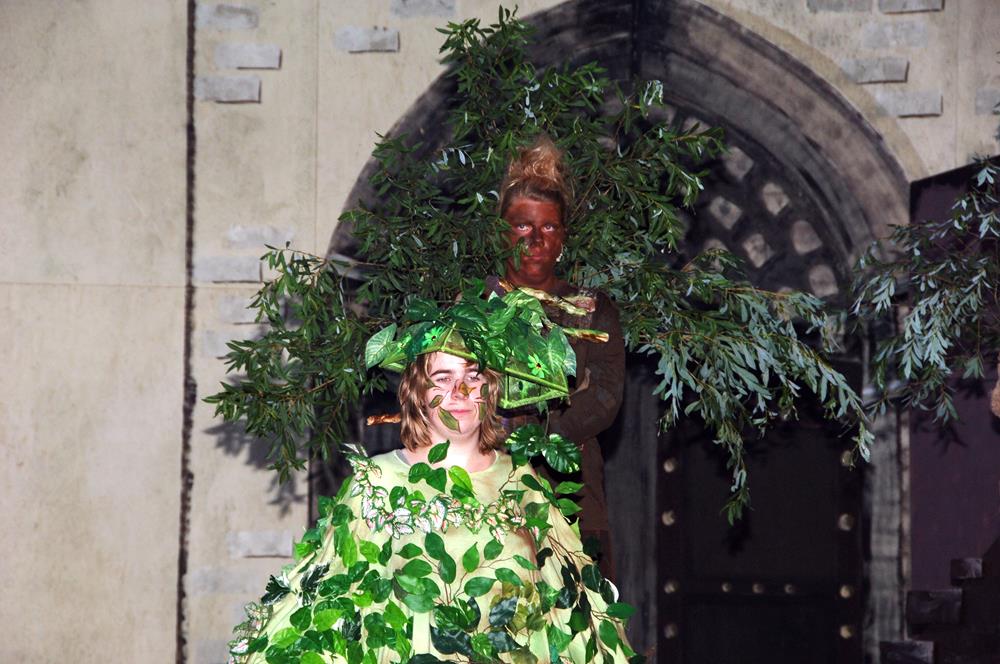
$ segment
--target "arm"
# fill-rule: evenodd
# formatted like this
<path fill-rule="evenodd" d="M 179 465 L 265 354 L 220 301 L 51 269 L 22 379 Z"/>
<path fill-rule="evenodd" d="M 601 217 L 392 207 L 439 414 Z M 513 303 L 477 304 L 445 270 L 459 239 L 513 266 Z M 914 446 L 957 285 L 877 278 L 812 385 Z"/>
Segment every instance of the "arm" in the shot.
<path fill-rule="evenodd" d="M 573 395 L 567 407 L 551 411 L 549 417 L 549 431 L 560 434 L 578 443 L 597 436 L 612 424 L 621 404 L 625 371 L 625 349 L 617 309 L 610 299 L 602 293 L 598 293 L 597 307 L 591 327 L 607 332 L 611 338 L 605 344 L 590 344 L 587 350 L 586 368 L 589 372 L 588 386 Z M 577 376 L 578 381 L 584 379 L 582 367 Z"/>

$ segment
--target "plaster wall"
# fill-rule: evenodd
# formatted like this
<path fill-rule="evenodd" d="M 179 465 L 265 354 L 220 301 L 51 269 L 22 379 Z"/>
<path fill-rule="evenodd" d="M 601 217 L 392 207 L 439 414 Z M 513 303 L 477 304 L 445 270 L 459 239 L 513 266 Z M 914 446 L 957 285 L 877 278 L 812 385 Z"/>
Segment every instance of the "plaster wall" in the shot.
<path fill-rule="evenodd" d="M 0 607 L 0 662 L 174 662 L 183 380 L 185 249 L 185 2 L 11 0 L 0 4 L 0 38 L 5 54 L 0 70 L 0 309 L 0 345 L 7 351 L 0 379 L 0 477 L 4 508 L 0 513 L 0 578 L 6 599 Z"/>

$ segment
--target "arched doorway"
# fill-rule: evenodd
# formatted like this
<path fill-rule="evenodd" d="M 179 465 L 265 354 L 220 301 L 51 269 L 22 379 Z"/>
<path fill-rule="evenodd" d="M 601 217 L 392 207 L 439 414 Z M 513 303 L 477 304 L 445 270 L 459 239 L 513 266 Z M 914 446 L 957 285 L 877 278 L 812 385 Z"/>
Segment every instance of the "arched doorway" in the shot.
<path fill-rule="evenodd" d="M 655 647 L 659 661 L 722 663 L 730 653 L 740 653 L 740 661 L 797 661 L 798 652 L 821 653 L 808 661 L 859 662 L 862 658 L 864 523 L 861 476 L 839 463 L 846 442 L 804 408 L 803 422 L 778 431 L 761 445 L 754 480 L 760 509 L 734 534 L 724 532 L 718 510 L 725 496 L 710 450 L 697 428 L 682 427 L 662 441 L 655 426 L 658 409 L 648 368 L 634 363 L 619 424 L 604 442 L 608 450 L 607 490 L 618 528 L 616 556 L 622 593 L 639 607 L 632 640 L 641 649 Z M 599 61 L 614 79 L 660 79 L 678 122 L 722 126 L 734 151 L 713 165 L 698 207 L 691 212 L 685 252 L 720 245 L 745 258 L 752 283 L 768 289 L 795 288 L 842 302 L 849 287 L 849 269 L 859 253 L 891 223 L 907 222 L 907 184 L 901 168 L 872 128 L 826 81 L 773 45 L 694 0 L 571 1 L 527 18 L 537 29 L 532 55 L 538 65 Z M 438 144 L 451 83 L 442 76 L 392 129 L 420 136 L 430 153 Z M 772 507 L 795 497 L 795 492 L 767 492 L 800 466 L 800 498 L 822 485 L 822 503 L 794 513 Z M 855 376 L 859 390 L 863 372 L 861 347 L 854 343 L 842 358 L 842 368 Z M 330 243 L 330 254 L 352 254 L 351 228 L 341 224 Z M 370 164 L 358 178 L 348 205 L 366 198 Z M 722 552 L 710 570 L 692 563 L 706 561 L 704 547 L 715 541 Z M 821 556 L 810 565 L 779 565 L 782 556 Z M 764 639 L 759 660 L 745 643 L 772 631 L 775 637 Z M 769 556 L 762 544 L 777 533 L 787 534 Z M 787 448 L 768 461 L 767 448 L 778 441 Z M 761 569 L 764 562 L 777 562 L 770 571 Z M 392 437 L 386 428 L 375 435 Z"/>

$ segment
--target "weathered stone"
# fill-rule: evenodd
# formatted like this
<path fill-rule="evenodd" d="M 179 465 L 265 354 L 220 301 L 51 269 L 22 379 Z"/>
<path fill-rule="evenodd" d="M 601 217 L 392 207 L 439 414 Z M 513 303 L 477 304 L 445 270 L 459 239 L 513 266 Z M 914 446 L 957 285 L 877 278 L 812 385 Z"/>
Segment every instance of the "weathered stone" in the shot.
<path fill-rule="evenodd" d="M 257 257 L 251 256 L 210 256 L 195 258 L 193 275 L 195 281 L 225 283 L 254 282 L 260 281 L 260 262 Z"/>
<path fill-rule="evenodd" d="M 198 3 L 196 11 L 196 27 L 200 29 L 233 30 L 247 30 L 257 28 L 259 23 L 258 10 L 254 7 L 226 4 L 206 4 Z"/>
<path fill-rule="evenodd" d="M 391 0 L 390 7 L 391 12 L 396 15 L 407 18 L 421 16 L 451 17 L 455 15 L 456 4 L 455 0 Z"/>
<path fill-rule="evenodd" d="M 233 225 L 226 231 L 226 239 L 229 246 L 242 248 L 263 249 L 265 245 L 277 247 L 284 247 L 286 243 L 294 239 L 295 235 L 295 229 L 277 229 L 271 226 L 251 226 Z"/>
<path fill-rule="evenodd" d="M 884 641 L 880 643 L 880 664 L 934 664 L 934 643 L 930 641 L 911 641 Z"/>
<path fill-rule="evenodd" d="M 911 117 L 940 116 L 943 111 L 943 97 L 941 92 L 933 91 L 916 91 L 912 92 L 895 90 L 875 89 L 872 92 L 874 98 L 887 113 L 899 117 Z"/>
<path fill-rule="evenodd" d="M 215 46 L 214 61 L 217 68 L 224 69 L 280 69 L 282 52 L 279 46 L 272 44 L 238 43 L 222 43 Z"/>
<path fill-rule="evenodd" d="M 793 223 L 791 230 L 791 238 L 793 247 L 798 254 L 806 254 L 819 248 L 824 244 L 811 224 L 803 220 L 799 220 Z"/>
<path fill-rule="evenodd" d="M 809 286 L 812 293 L 818 297 L 827 297 L 837 294 L 839 291 L 835 274 L 829 266 L 824 264 L 820 264 L 810 268 L 808 275 Z"/>
<path fill-rule="evenodd" d="M 225 356 L 230 350 L 227 346 L 227 342 L 232 339 L 232 335 L 218 330 L 202 330 L 199 335 L 199 339 L 198 348 L 200 356 L 208 358 L 220 358 Z"/>
<path fill-rule="evenodd" d="M 229 323 L 240 324 L 255 323 L 256 310 L 247 307 L 250 301 L 248 297 L 234 296 L 224 296 L 219 299 L 217 303 L 217 311 L 220 319 L 224 322 Z"/>
<path fill-rule="evenodd" d="M 227 547 L 231 558 L 261 557 L 290 557 L 292 550 L 292 534 L 288 531 L 238 531 L 228 533 L 226 537 Z"/>
<path fill-rule="evenodd" d="M 761 196 L 762 200 L 766 208 L 772 215 L 776 216 L 787 206 L 790 201 L 789 197 L 779 185 L 770 181 L 762 187 Z"/>
<path fill-rule="evenodd" d="M 245 75 L 243 76 L 200 76 L 195 78 L 195 98 L 200 100 L 227 103 L 260 103 L 261 81 L 257 75 Z"/>
<path fill-rule="evenodd" d="M 724 242 L 716 238 L 708 238 L 704 243 L 702 251 L 707 251 L 720 249 L 723 250 L 728 249 Z"/>
<path fill-rule="evenodd" d="M 398 30 L 385 27 L 375 27 L 343 26 L 336 31 L 334 37 L 334 45 L 337 49 L 351 53 L 374 52 L 398 52 L 400 43 Z"/>
<path fill-rule="evenodd" d="M 982 88 L 976 91 L 975 106 L 976 114 L 983 115 L 1000 113 L 1000 89 L 988 88 Z"/>
<path fill-rule="evenodd" d="M 195 596 L 223 593 L 230 594 L 242 594 L 249 597 L 259 593 L 261 580 L 257 573 L 237 569 L 231 565 L 221 567 L 204 567 L 192 570 L 187 576 L 187 594 Z"/>
<path fill-rule="evenodd" d="M 731 230 L 742 216 L 742 209 L 721 196 L 717 196 L 711 202 L 708 208 L 711 215 L 722 225 L 727 229 Z"/>
<path fill-rule="evenodd" d="M 942 11 L 944 4 L 944 0 L 879 0 L 879 8 L 884 13 L 906 13 L 913 12 Z"/>
<path fill-rule="evenodd" d="M 809 10 L 813 12 L 827 11 L 834 12 L 859 12 L 870 11 L 872 7 L 872 0 L 808 0 L 807 5 Z"/>
<path fill-rule="evenodd" d="M 844 71 L 855 83 L 861 84 L 887 82 L 906 82 L 908 73 L 909 62 L 906 58 L 892 57 L 882 57 L 880 58 L 857 58 L 844 60 L 841 64 Z"/>
<path fill-rule="evenodd" d="M 230 660 L 228 641 L 225 639 L 199 639 L 190 644 L 188 656 L 192 662 L 197 662 L 205 664 L 223 664 Z M 237 624 L 245 619 L 245 617 L 240 617 L 232 624 Z"/>
<path fill-rule="evenodd" d="M 723 163 L 726 171 L 738 181 L 742 181 L 746 174 L 751 170 L 754 165 L 754 161 L 743 151 L 737 147 L 730 145 L 727 152 L 722 158 Z"/>
<path fill-rule="evenodd" d="M 904 47 L 919 47 L 928 44 L 928 31 L 927 26 L 923 21 L 898 21 L 879 23 L 870 23 L 864 26 L 861 39 L 863 48 L 880 49 L 890 49 Z"/>
<path fill-rule="evenodd" d="M 947 589 L 932 591 L 908 591 L 906 598 L 906 620 L 912 625 L 933 625 L 958 624 L 960 620 L 962 593 L 962 589 Z"/>
<path fill-rule="evenodd" d="M 755 268 L 759 268 L 767 262 L 775 253 L 760 233 L 755 233 L 748 237 L 742 242 L 742 246 L 747 256 L 751 263 Z"/>

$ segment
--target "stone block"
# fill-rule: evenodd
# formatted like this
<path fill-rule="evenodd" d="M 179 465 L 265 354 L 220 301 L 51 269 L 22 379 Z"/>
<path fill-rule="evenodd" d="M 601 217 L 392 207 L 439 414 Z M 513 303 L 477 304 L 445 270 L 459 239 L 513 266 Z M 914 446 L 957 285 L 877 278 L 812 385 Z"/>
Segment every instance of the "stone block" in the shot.
<path fill-rule="evenodd" d="M 260 103 L 261 81 L 257 75 L 245 75 L 243 76 L 202 76 L 196 77 L 194 94 L 196 99 L 224 103 Z"/>
<path fill-rule="evenodd" d="M 883 57 L 881 58 L 858 58 L 843 60 L 841 65 L 846 74 L 856 83 L 862 84 L 888 82 L 906 82 L 908 73 L 909 62 L 906 58 L 892 57 Z"/>
<path fill-rule="evenodd" d="M 822 264 L 811 267 L 808 273 L 808 281 L 811 292 L 818 297 L 826 297 L 834 295 L 839 292 L 835 272 L 827 265 Z"/>
<path fill-rule="evenodd" d="M 912 625 L 935 625 L 958 624 L 960 620 L 963 591 L 959 589 L 946 589 L 933 591 L 909 591 L 906 596 L 906 620 Z"/>
<path fill-rule="evenodd" d="M 876 49 L 913 48 L 925 46 L 929 39 L 927 26 L 923 21 L 911 21 L 875 22 L 865 25 L 862 31 L 861 40 L 863 48 Z"/>
<path fill-rule="evenodd" d="M 230 352 L 228 342 L 235 340 L 258 339 L 264 334 L 265 326 L 248 326 L 247 325 L 220 330 L 216 329 L 207 329 L 200 332 L 198 338 L 198 352 L 200 356 L 208 358 L 223 358 Z"/>
<path fill-rule="evenodd" d="M 711 202 L 708 209 L 713 218 L 714 218 L 727 229 L 731 230 L 742 216 L 742 209 L 721 196 L 717 196 Z"/>
<path fill-rule="evenodd" d="M 807 0 L 808 9 L 813 12 L 819 12 L 823 11 L 832 12 L 864 12 L 872 10 L 872 0 Z"/>
<path fill-rule="evenodd" d="M 756 233 L 746 238 L 742 243 L 742 247 L 751 263 L 755 268 L 759 268 L 765 264 L 775 254 L 761 233 Z"/>
<path fill-rule="evenodd" d="M 1000 89 L 982 88 L 976 91 L 975 106 L 976 114 L 982 115 L 995 114 L 1000 113 Z"/>
<path fill-rule="evenodd" d="M 746 153 L 737 147 L 733 146 L 729 146 L 728 152 L 722 158 L 723 164 L 726 171 L 738 181 L 742 181 L 748 172 L 753 168 L 755 162 Z"/>
<path fill-rule="evenodd" d="M 189 653 L 190 661 L 202 664 L 224 664 L 230 661 L 228 641 L 225 639 L 197 639 L 190 644 L 190 651 Z M 240 618 L 234 625 L 246 618 Z"/>
<path fill-rule="evenodd" d="M 255 322 L 256 310 L 247 308 L 250 302 L 250 297 L 232 296 L 226 296 L 220 298 L 217 303 L 217 311 L 220 319 L 225 323 L 244 324 Z"/>
<path fill-rule="evenodd" d="M 423 16 L 450 17 L 455 16 L 456 0 L 391 0 L 390 7 L 391 12 L 395 15 L 407 18 Z"/>
<path fill-rule="evenodd" d="M 888 114 L 899 117 L 913 117 L 940 116 L 943 111 L 943 96 L 941 92 L 933 91 L 907 91 L 897 90 L 875 89 L 872 94 L 875 99 Z"/>
<path fill-rule="evenodd" d="M 262 557 L 290 557 L 292 552 L 292 535 L 290 531 L 236 531 L 227 534 L 226 541 L 230 557 L 235 558 Z"/>
<path fill-rule="evenodd" d="M 943 10 L 944 4 L 944 0 L 879 0 L 879 8 L 884 13 L 903 13 L 916 12 L 939 11 Z"/>
<path fill-rule="evenodd" d="M 789 197 L 779 185 L 770 181 L 762 187 L 761 196 L 762 200 L 766 208 L 772 215 L 777 216 L 787 206 L 790 201 Z"/>
<path fill-rule="evenodd" d="M 791 230 L 791 238 L 793 247 L 796 252 L 801 255 L 809 253 L 823 246 L 823 243 L 810 223 L 803 220 L 799 220 L 793 223 Z"/>
<path fill-rule="evenodd" d="M 334 37 L 334 45 L 337 49 L 351 53 L 376 52 L 398 52 L 400 42 L 398 30 L 381 27 L 344 26 L 336 30 Z"/>
<path fill-rule="evenodd" d="M 881 664 L 934 664 L 934 643 L 930 641 L 918 641 L 911 640 L 907 641 L 880 642 L 880 658 Z"/>
<path fill-rule="evenodd" d="M 238 43 L 221 43 L 215 46 L 214 55 L 214 61 L 217 68 L 224 69 L 280 69 L 282 52 L 279 46 L 272 44 Z"/>
<path fill-rule="evenodd" d="M 208 256 L 206 257 L 196 257 L 194 263 L 194 280 L 201 282 L 234 283 L 259 282 L 261 277 L 261 264 L 258 258 L 254 256 Z"/>
<path fill-rule="evenodd" d="M 681 127 L 684 132 L 694 131 L 695 132 L 702 132 L 706 131 L 711 127 L 708 123 L 695 116 L 688 116 L 683 122 Z"/>
<path fill-rule="evenodd" d="M 287 242 L 291 242 L 295 236 L 295 230 L 290 228 L 278 229 L 271 226 L 253 226 L 233 225 L 226 231 L 226 239 L 229 246 L 240 248 L 248 248 L 256 250 L 264 250 L 266 245 L 283 248 Z"/>
<path fill-rule="evenodd" d="M 259 596 L 261 587 L 261 576 L 253 570 L 241 570 L 232 565 L 223 567 L 203 567 L 192 570 L 187 576 L 187 591 L 189 595 L 198 596 L 217 594 L 240 594 L 248 597 Z"/>
<path fill-rule="evenodd" d="M 196 11 L 196 27 L 200 29 L 231 30 L 248 30 L 257 28 L 259 23 L 259 15 L 256 7 L 227 4 L 206 4 L 198 3 Z"/>

